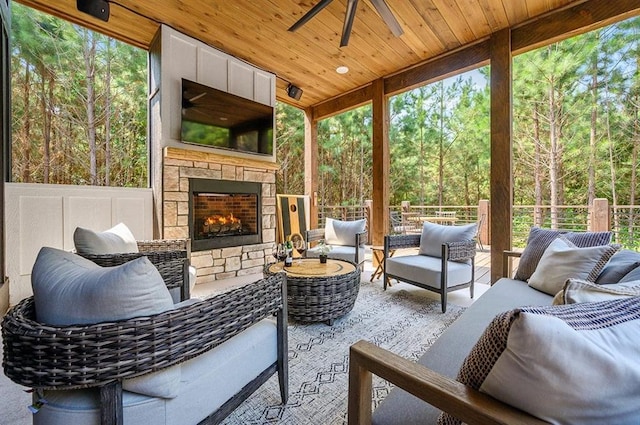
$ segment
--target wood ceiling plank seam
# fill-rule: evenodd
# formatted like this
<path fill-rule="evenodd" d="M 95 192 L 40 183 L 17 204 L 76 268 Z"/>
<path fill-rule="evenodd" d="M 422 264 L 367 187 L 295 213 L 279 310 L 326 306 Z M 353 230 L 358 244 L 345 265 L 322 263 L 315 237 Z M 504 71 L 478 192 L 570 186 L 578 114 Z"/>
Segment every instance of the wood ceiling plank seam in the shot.
<path fill-rule="evenodd" d="M 526 8 L 526 4 L 521 0 L 503 0 L 503 4 L 508 18 L 509 25 L 507 26 L 512 27 L 519 22 L 523 22 L 529 19 Z"/>
<path fill-rule="evenodd" d="M 404 60 L 419 60 L 420 56 L 404 41 L 404 34 L 397 38 L 391 31 L 370 1 L 366 1 L 361 7 L 356 16 L 356 20 L 360 19 L 360 23 L 365 25 L 369 30 L 365 39 L 370 39 L 374 37 L 378 39 L 386 46 L 389 51 L 393 51 Z M 387 69 L 382 75 L 390 71 Z M 384 67 L 388 69 L 388 64 Z M 405 34 L 407 32 L 403 29 Z M 396 15 L 392 10 L 395 17 Z"/>
<path fill-rule="evenodd" d="M 491 27 L 488 21 L 487 15 L 481 6 L 478 0 L 456 0 L 456 3 L 462 14 L 465 18 L 468 24 L 470 29 L 474 35 L 474 39 L 480 39 L 492 33 Z"/>
<path fill-rule="evenodd" d="M 530 18 L 544 14 L 550 11 L 551 9 L 549 5 L 549 1 L 547 0 L 543 2 L 537 1 L 526 0 L 527 15 Z"/>
<path fill-rule="evenodd" d="M 500 30 L 508 27 L 508 19 L 502 1 L 498 0 L 477 0 L 484 11 L 492 30 L 491 32 L 496 32 Z"/>
<path fill-rule="evenodd" d="M 351 71 L 348 76 L 353 79 L 354 73 L 359 72 L 362 76 L 359 80 L 367 82 L 380 77 L 380 69 L 386 66 L 385 58 L 378 55 L 373 58 L 376 62 L 378 66 L 366 66 L 363 68 L 362 64 L 369 64 L 372 58 L 369 52 L 362 51 L 359 47 L 354 47 L 352 42 L 349 45 L 349 49 L 339 49 L 339 34 L 321 20 L 313 24 L 314 18 L 305 25 L 312 29 L 315 27 L 323 27 L 322 31 L 306 31 L 316 35 L 312 38 L 317 41 L 322 38 L 319 34 L 326 33 L 336 35 L 335 42 L 330 39 L 328 43 L 323 43 L 323 46 L 328 46 L 323 50 L 335 57 L 336 61 L 329 69 L 333 70 L 339 65 L 345 65 L 349 67 Z M 298 37 L 306 38 L 305 33 L 302 28 L 294 33 Z M 342 22 L 333 15 L 326 17 L 335 18 L 333 22 L 341 28 Z M 288 27 L 289 24 L 283 21 L 284 27 Z M 371 72 L 366 74 L 362 71 L 363 69 Z M 301 14 L 307 13 L 301 9 Z"/>
<path fill-rule="evenodd" d="M 443 51 L 452 50 L 458 48 L 460 44 L 456 36 L 452 33 L 451 29 L 446 22 L 444 18 L 431 0 L 410 0 L 416 10 L 422 17 L 426 24 L 428 25 L 444 47 Z"/>
<path fill-rule="evenodd" d="M 469 23 L 466 18 L 466 14 L 459 8 L 455 0 L 432 0 L 434 4 L 438 9 L 460 45 L 465 45 L 475 40 L 476 40 L 475 36 L 469 25 Z"/>
<path fill-rule="evenodd" d="M 394 4 L 394 8 L 398 11 L 399 18 L 406 34 L 402 36 L 405 40 L 410 39 L 416 44 L 417 48 L 422 51 L 417 54 L 423 59 L 437 55 L 444 51 L 444 46 L 412 4 L 406 1 L 402 1 Z"/>

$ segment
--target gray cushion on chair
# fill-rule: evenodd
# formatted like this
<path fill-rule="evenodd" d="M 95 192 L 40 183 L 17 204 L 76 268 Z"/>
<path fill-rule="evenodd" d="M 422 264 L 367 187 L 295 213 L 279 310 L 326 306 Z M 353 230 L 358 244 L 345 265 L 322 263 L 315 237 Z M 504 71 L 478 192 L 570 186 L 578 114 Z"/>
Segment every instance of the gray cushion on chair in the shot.
<path fill-rule="evenodd" d="M 441 284 L 441 275 L 442 259 L 423 255 L 407 255 L 387 258 L 385 268 L 387 273 L 397 276 L 401 276 L 400 280 L 406 279 L 426 285 L 433 288 L 440 288 Z M 453 286 L 471 281 L 472 271 L 472 265 L 465 263 L 448 261 L 447 286 Z"/>
<path fill-rule="evenodd" d="M 37 321 L 48 324 L 62 326 L 107 322 L 157 314 L 173 309 L 173 300 L 159 272 L 145 256 L 115 267 L 102 267 L 78 255 L 53 248 L 44 247 L 40 250 L 31 274 Z M 170 398 L 175 397 L 180 379 L 180 365 L 161 371 L 126 380 L 123 385 L 125 389 L 143 394 Z"/>
<path fill-rule="evenodd" d="M 332 246 L 331 250 L 326 257 L 330 258 L 349 261 L 354 263 L 355 259 L 355 252 L 356 248 L 352 246 Z M 307 250 L 307 258 L 319 258 L 319 252 L 317 247 Z M 365 251 L 364 247 L 358 247 L 359 255 L 359 260 L 362 261 L 365 257 Z"/>
<path fill-rule="evenodd" d="M 55 325 L 93 324 L 106 321 L 120 320 L 160 313 L 173 308 L 173 302 L 164 281 L 157 270 L 145 256 L 116 267 L 102 267 L 78 255 L 53 248 L 45 247 L 40 250 L 35 263 L 31 275 L 37 318 L 39 322 Z"/>
<path fill-rule="evenodd" d="M 75 229 L 73 237 L 76 251 L 81 254 L 96 254 L 94 255 L 125 253 L 135 253 L 139 252 L 136 240 L 129 228 L 124 223 L 120 223 L 115 226 L 103 232 L 96 232 L 92 230 L 79 227 Z"/>
<path fill-rule="evenodd" d="M 325 242 L 330 245 L 351 246 L 355 246 L 356 236 L 357 233 L 361 233 L 365 231 L 366 223 L 365 219 L 350 221 L 344 221 L 327 218 L 325 226 Z"/>
<path fill-rule="evenodd" d="M 440 258 L 442 251 L 442 244 L 452 242 L 462 242 L 472 240 L 476 234 L 477 224 L 473 223 L 468 225 L 458 226 L 442 225 L 426 222 L 424 222 L 420 242 L 419 254 Z"/>

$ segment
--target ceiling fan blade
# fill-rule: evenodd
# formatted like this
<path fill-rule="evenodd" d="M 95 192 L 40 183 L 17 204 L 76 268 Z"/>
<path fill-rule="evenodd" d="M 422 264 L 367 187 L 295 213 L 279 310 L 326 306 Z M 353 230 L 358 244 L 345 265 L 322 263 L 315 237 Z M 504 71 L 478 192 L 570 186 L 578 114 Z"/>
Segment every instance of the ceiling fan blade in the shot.
<path fill-rule="evenodd" d="M 307 22 L 323 9 L 330 4 L 334 0 L 321 0 L 311 9 L 295 23 L 287 30 L 292 32 L 295 31 Z"/>
<path fill-rule="evenodd" d="M 370 0 L 373 5 L 382 18 L 393 34 L 397 37 L 403 34 L 403 30 L 399 23 L 386 3 L 385 0 Z"/>
<path fill-rule="evenodd" d="M 349 40 L 357 6 L 358 0 L 348 0 L 344 23 L 343 28 L 341 40 L 340 47 L 343 47 L 348 45 Z"/>

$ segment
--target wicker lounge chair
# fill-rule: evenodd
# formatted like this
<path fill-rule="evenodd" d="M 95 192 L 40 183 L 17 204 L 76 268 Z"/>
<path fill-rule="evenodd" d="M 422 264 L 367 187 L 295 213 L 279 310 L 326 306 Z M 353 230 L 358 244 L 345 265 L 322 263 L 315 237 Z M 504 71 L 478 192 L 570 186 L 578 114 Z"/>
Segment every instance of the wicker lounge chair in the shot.
<path fill-rule="evenodd" d="M 170 291 L 175 290 L 180 292 L 180 300 L 190 299 L 189 271 L 191 248 L 191 243 L 190 239 L 166 239 L 163 240 L 136 241 L 139 252 L 135 253 L 100 254 L 90 254 L 79 252 L 80 255 L 104 267 L 116 266 L 140 257 L 145 255 L 155 265 Z"/>
<path fill-rule="evenodd" d="M 225 402 L 212 401 L 212 394 L 230 384 L 225 382 L 206 381 L 207 391 L 198 391 L 194 401 L 193 390 L 182 388 L 177 397 L 169 400 L 148 398 L 148 402 L 161 404 L 163 423 L 190 423 L 185 417 L 199 415 L 199 423 L 218 423 L 272 375 L 278 373 L 282 402 L 286 403 L 288 393 L 287 338 L 286 287 L 284 274 L 280 273 L 239 288 L 202 301 L 192 300 L 173 310 L 151 316 L 93 325 L 51 326 L 35 321 L 35 305 L 33 297 L 26 298 L 8 312 L 2 323 L 4 346 L 4 373 L 15 382 L 34 389 L 34 394 L 42 394 L 46 397 L 49 390 L 63 390 L 84 389 L 95 392 L 98 387 L 101 402 L 100 413 L 102 424 L 123 424 L 123 417 L 130 423 L 158 423 L 146 409 L 136 415 L 143 420 L 130 420 L 136 413 L 127 413 L 127 402 L 123 403 L 122 380 L 177 365 L 207 359 L 210 363 L 203 368 L 219 366 L 220 360 L 210 355 L 224 343 L 229 343 L 256 329 L 255 324 L 272 315 L 277 317 L 272 345 L 277 345 L 277 359 L 262 372 L 255 375 L 234 395 Z M 43 423 L 61 423 L 59 419 L 46 419 L 48 404 L 40 413 Z M 252 365 L 236 364 L 231 368 L 237 372 L 243 371 Z M 245 350 L 264 350 L 264 346 L 254 347 Z M 200 411 L 194 414 L 194 402 Z M 71 393 L 66 391 L 53 391 L 53 393 Z"/>

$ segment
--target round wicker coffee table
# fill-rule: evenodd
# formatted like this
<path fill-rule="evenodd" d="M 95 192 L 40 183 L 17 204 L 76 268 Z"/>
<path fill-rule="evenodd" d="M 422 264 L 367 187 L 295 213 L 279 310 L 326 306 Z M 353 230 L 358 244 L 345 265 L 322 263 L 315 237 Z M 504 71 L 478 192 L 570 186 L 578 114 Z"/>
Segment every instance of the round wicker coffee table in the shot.
<path fill-rule="evenodd" d="M 326 264 L 320 263 L 319 259 L 295 259 L 292 266 L 284 268 L 282 262 L 269 265 L 265 268 L 266 274 L 272 274 L 284 271 L 287 276 L 287 301 L 288 315 L 296 321 L 309 322 L 317 322 L 326 321 L 329 325 L 333 325 L 333 320 L 344 315 L 352 309 L 358 294 L 360 282 L 360 269 L 354 264 L 347 261 L 332 259 L 328 259 Z"/>

